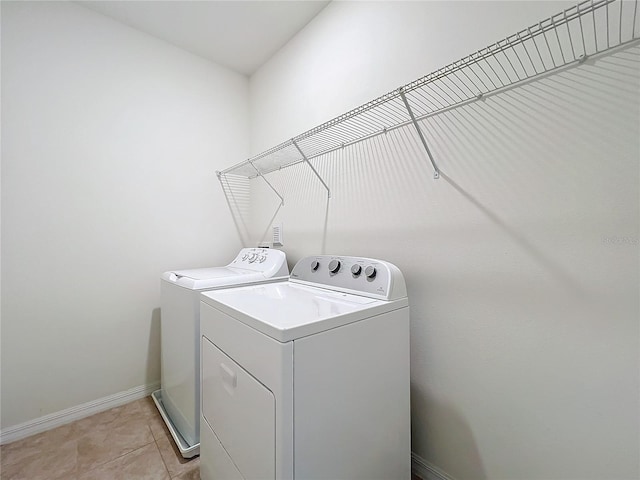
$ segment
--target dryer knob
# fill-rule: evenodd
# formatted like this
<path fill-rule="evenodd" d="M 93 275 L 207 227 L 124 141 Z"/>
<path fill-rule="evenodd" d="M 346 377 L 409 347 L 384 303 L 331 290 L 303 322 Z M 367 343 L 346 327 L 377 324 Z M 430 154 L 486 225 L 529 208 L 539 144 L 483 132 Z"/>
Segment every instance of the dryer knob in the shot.
<path fill-rule="evenodd" d="M 351 268 L 351 272 L 354 276 L 358 276 L 361 274 L 362 268 L 359 264 L 354 264 Z"/>
<path fill-rule="evenodd" d="M 319 262 L 315 260 L 311 262 L 311 270 L 313 271 L 317 271 L 319 267 Z"/>
<path fill-rule="evenodd" d="M 365 270 L 365 276 L 370 279 L 373 279 L 376 275 L 377 272 L 374 266 L 368 266 Z"/>
<path fill-rule="evenodd" d="M 328 267 L 330 272 L 333 273 L 337 273 L 340 269 L 341 264 L 339 260 L 334 260 L 331 260 Z"/>

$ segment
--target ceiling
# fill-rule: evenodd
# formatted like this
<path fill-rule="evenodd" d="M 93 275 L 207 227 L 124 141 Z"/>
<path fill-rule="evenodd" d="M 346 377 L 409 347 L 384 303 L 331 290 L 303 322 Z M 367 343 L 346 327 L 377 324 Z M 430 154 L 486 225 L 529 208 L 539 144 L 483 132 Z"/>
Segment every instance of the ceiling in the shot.
<path fill-rule="evenodd" d="M 154 36 L 235 71 L 250 76 L 316 16 L 330 2 L 315 0 L 218 1 L 214 0 L 196 1 L 187 0 L 173 1 L 146 0 L 118 1 L 76 1 L 81 5 L 110 17 L 129 26 Z"/>

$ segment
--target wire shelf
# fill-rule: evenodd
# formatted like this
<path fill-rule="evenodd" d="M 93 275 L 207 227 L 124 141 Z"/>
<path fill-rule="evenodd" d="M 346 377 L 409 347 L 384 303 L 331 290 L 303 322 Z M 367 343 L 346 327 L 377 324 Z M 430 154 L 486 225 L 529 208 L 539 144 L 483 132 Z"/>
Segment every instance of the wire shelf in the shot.
<path fill-rule="evenodd" d="M 586 0 L 453 63 L 333 119 L 219 173 L 253 178 L 306 161 L 313 169 L 309 160 L 398 128 L 413 124 L 417 130 L 438 178 L 439 172 L 419 125 L 419 121 L 458 106 L 478 100 L 488 94 L 497 92 L 559 69 L 584 62 L 587 58 L 638 40 L 638 0 Z"/>

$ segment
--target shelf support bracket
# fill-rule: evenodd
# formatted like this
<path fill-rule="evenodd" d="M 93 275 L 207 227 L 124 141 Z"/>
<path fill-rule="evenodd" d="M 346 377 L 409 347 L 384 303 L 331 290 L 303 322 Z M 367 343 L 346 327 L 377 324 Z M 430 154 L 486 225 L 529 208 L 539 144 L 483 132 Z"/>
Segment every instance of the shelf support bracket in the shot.
<path fill-rule="evenodd" d="M 298 151 L 304 160 L 326 189 L 327 191 L 327 197 L 331 199 L 331 194 L 329 188 L 322 178 L 310 162 L 297 143 L 293 138 L 291 141 L 293 145 Z"/>
<path fill-rule="evenodd" d="M 264 181 L 271 189 L 280 199 L 281 201 L 280 205 L 284 207 L 284 199 L 272 185 L 253 163 L 250 159 L 248 162 L 253 168 L 256 172 L 257 176 L 262 178 Z"/>
<path fill-rule="evenodd" d="M 412 110 L 404 92 L 404 87 L 399 88 L 399 93 L 403 101 L 408 112 L 412 122 L 416 129 L 419 137 L 425 149 L 434 170 L 434 179 L 440 179 L 440 172 L 437 166 L 421 129 Z"/>

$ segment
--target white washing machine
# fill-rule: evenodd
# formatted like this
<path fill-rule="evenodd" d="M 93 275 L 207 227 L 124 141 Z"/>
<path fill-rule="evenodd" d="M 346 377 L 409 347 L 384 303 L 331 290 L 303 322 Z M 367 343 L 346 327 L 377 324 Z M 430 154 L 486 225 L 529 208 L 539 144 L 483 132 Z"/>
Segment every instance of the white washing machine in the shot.
<path fill-rule="evenodd" d="M 287 280 L 289 272 L 284 251 L 261 248 L 246 248 L 241 250 L 234 260 L 225 267 L 217 267 L 165 272 L 161 280 L 161 389 L 151 394 L 183 457 L 190 458 L 199 454 L 200 438 L 199 432 L 200 400 L 200 363 L 199 294 L 208 290 L 260 283 Z"/>
<path fill-rule="evenodd" d="M 388 262 L 358 257 L 311 256 L 300 260 L 292 271 L 289 281 L 208 292 L 201 294 L 201 395 L 201 476 L 202 480 L 309 479 L 409 480 L 411 476 L 410 418 L 409 309 L 404 279 L 398 268 Z"/>

